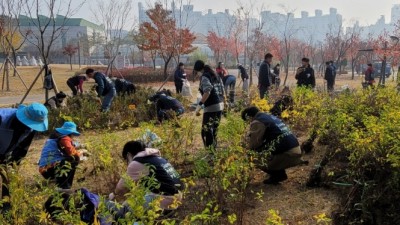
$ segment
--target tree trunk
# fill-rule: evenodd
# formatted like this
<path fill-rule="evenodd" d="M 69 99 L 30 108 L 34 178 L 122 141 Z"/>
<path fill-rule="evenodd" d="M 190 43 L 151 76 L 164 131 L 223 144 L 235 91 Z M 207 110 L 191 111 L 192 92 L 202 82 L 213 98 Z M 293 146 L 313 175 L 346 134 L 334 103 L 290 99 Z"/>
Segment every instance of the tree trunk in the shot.
<path fill-rule="evenodd" d="M 249 73 L 250 78 L 249 82 L 249 86 L 252 86 L 253 82 L 253 63 L 254 59 L 252 58 L 248 59 L 250 60 L 249 64 L 250 62 L 250 69 L 249 67 L 250 71 L 250 75 Z"/>
<path fill-rule="evenodd" d="M 72 71 L 73 70 L 72 65 L 72 55 L 69 55 L 70 71 L 71 70 Z"/>
<path fill-rule="evenodd" d="M 284 81 L 283 86 L 286 86 L 287 78 L 288 80 L 289 68 L 289 60 L 290 58 L 288 53 L 286 57 L 285 68 L 285 77 Z"/>
<path fill-rule="evenodd" d="M 15 66 L 13 75 L 15 78 L 17 71 L 16 73 L 17 61 L 17 57 L 15 49 L 12 49 L 12 53 L 14 68 Z"/>

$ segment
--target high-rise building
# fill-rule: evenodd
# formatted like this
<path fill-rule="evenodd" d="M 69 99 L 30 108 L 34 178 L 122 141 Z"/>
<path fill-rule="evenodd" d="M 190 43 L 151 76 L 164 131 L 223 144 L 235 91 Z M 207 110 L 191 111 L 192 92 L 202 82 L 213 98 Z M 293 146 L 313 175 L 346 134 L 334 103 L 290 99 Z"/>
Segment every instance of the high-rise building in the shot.
<path fill-rule="evenodd" d="M 324 15 L 322 10 L 317 9 L 314 16 L 310 16 L 308 12 L 304 11 L 301 12 L 301 17 L 298 18 L 292 13 L 283 14 L 279 13 L 274 13 L 270 11 L 265 11 L 261 12 L 261 22 L 264 24 L 263 29 L 264 32 L 278 37 L 289 36 L 304 41 L 312 41 L 315 43 L 319 41 L 323 41 L 328 33 L 333 29 L 334 30 L 341 29 L 342 21 L 342 16 L 337 13 L 337 9 L 331 7 L 329 14 Z"/>

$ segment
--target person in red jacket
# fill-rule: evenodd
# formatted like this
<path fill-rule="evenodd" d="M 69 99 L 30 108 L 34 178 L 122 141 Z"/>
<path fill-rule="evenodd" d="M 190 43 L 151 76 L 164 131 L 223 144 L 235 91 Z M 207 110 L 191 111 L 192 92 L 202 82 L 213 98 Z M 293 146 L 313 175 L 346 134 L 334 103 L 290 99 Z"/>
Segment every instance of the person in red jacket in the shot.
<path fill-rule="evenodd" d="M 371 63 L 367 64 L 368 66 L 368 67 L 365 73 L 365 80 L 368 84 L 369 86 L 373 86 L 374 82 L 375 84 L 374 73 L 375 73 L 374 68 L 373 68 Z"/>

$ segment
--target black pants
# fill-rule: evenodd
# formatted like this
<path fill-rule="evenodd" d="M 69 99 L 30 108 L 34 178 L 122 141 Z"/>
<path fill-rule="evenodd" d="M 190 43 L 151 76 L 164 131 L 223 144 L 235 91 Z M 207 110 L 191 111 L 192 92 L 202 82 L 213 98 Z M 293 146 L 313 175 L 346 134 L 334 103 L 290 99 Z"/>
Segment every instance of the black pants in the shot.
<path fill-rule="evenodd" d="M 332 80 L 327 80 L 327 87 L 328 91 L 333 91 L 334 89 L 334 81 Z"/>
<path fill-rule="evenodd" d="M 76 96 L 78 92 L 77 88 L 76 87 L 72 82 L 68 81 L 67 80 L 67 84 L 72 91 L 74 96 Z"/>
<path fill-rule="evenodd" d="M 176 91 L 177 95 L 178 94 L 182 92 L 183 84 L 184 83 L 175 83 Z"/>
<path fill-rule="evenodd" d="M 207 112 L 203 114 L 202 131 L 201 133 L 204 145 L 206 148 L 213 147 L 215 148 L 217 145 L 217 133 L 219 124 L 221 119 L 222 111 L 217 111 L 219 112 Z"/>
<path fill-rule="evenodd" d="M 70 189 L 72 186 L 75 173 L 77 165 L 78 165 L 78 161 L 72 161 L 62 160 L 62 161 L 53 167 L 48 169 L 48 170 L 43 173 L 42 174 L 45 179 L 48 179 L 55 180 L 58 187 L 64 189 Z"/>

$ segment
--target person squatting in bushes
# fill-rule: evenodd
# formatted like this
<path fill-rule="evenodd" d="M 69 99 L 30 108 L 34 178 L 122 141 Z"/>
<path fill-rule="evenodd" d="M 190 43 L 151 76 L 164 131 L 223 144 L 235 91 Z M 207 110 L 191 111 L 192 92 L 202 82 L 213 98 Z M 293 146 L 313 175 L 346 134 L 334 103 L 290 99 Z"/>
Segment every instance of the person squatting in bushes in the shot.
<path fill-rule="evenodd" d="M 84 159 L 84 154 L 88 154 L 86 150 L 78 150 L 75 148 L 79 147 L 79 143 L 73 141 L 73 136 L 79 136 L 80 134 L 77 130 L 76 124 L 72 122 L 65 122 L 62 127 L 58 128 L 52 133 L 45 143 L 42 150 L 38 165 L 40 174 L 46 179 L 53 180 L 56 182 L 57 187 L 64 189 L 69 189 L 72 187 L 74 175 L 81 158 Z"/>
<path fill-rule="evenodd" d="M 178 173 L 170 163 L 165 158 L 161 157 L 161 152 L 157 149 L 151 148 L 147 148 L 145 144 L 141 141 L 130 141 L 125 144 L 122 152 L 122 156 L 128 165 L 126 173 L 131 181 L 138 182 L 148 191 L 144 197 L 146 209 L 152 201 L 158 198 L 161 198 L 160 204 L 160 208 L 164 210 L 174 210 L 182 203 L 182 196 L 183 184 Z M 123 197 L 129 190 L 124 178 L 121 178 L 116 187 L 114 192 L 109 195 L 109 200 L 113 200 L 118 196 Z M 147 182 L 145 181 L 153 178 L 153 182 Z"/>
<path fill-rule="evenodd" d="M 256 163 L 257 167 L 269 175 L 268 179 L 264 180 L 263 184 L 277 184 L 288 179 L 285 169 L 305 163 L 301 159 L 301 155 L 302 155 L 298 140 L 290 131 L 286 124 L 276 117 L 270 114 L 261 112 L 258 108 L 253 106 L 245 109 L 242 113 L 242 119 L 245 121 L 250 122 L 250 128 L 245 137 L 245 143 L 247 148 L 257 153 L 258 157 L 255 163 Z"/>
<path fill-rule="evenodd" d="M 157 117 L 159 122 L 161 122 L 164 120 L 168 120 L 172 118 L 171 112 L 175 112 L 175 116 L 179 116 L 183 114 L 185 111 L 183 106 L 181 102 L 174 98 L 162 92 L 157 93 L 148 99 L 150 103 L 155 103 L 157 112 Z"/>

